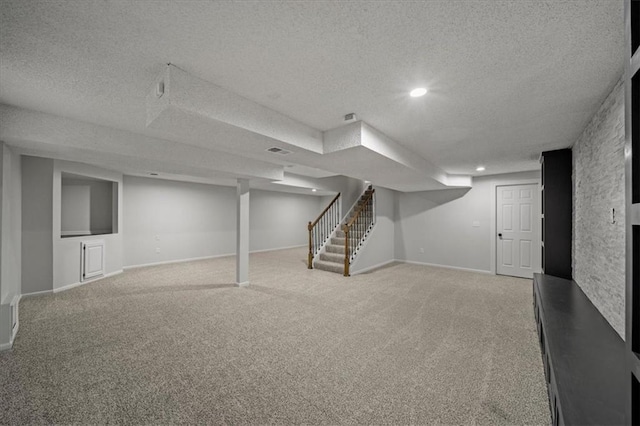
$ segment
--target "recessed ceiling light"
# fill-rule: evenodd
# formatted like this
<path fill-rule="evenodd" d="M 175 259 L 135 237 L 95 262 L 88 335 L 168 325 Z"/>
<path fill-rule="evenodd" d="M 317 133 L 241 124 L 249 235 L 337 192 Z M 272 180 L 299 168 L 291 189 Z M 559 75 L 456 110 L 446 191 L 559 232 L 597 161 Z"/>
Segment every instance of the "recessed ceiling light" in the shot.
<path fill-rule="evenodd" d="M 419 97 L 423 96 L 427 93 L 427 89 L 425 88 L 415 88 L 410 92 L 410 96 L 413 97 Z"/>
<path fill-rule="evenodd" d="M 482 172 L 480 171 L 485 171 L 485 167 L 483 166 L 478 166 L 476 169 L 476 171 Z"/>
<path fill-rule="evenodd" d="M 316 192 L 318 190 L 314 188 L 313 187 L 312 192 Z"/>

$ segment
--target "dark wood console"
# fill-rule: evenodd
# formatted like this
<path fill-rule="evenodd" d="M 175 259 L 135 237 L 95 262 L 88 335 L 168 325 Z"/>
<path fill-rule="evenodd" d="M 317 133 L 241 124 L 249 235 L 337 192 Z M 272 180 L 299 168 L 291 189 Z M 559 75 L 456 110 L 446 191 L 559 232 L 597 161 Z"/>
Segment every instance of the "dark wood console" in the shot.
<path fill-rule="evenodd" d="M 534 274 L 533 286 L 535 314 L 548 390 L 553 425 L 625 425 L 625 404 L 627 396 L 628 380 L 625 368 L 625 345 L 623 341 L 574 281 L 543 274 Z"/>

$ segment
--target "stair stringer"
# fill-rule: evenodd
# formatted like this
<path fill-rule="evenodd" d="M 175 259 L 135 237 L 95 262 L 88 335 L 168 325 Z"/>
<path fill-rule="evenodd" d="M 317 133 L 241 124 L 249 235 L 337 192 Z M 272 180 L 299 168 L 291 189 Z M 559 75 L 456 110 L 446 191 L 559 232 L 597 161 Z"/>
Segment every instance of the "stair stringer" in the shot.
<path fill-rule="evenodd" d="M 352 268 L 359 255 L 362 251 L 366 245 L 372 234 L 376 226 L 377 222 L 375 220 L 364 234 L 360 241 L 358 245 L 358 249 L 351 255 L 350 264 Z M 336 238 L 337 233 L 342 230 L 342 222 L 333 232 L 316 256 L 313 261 L 314 270 L 316 267 L 316 261 L 321 260 L 322 254 L 327 254 L 326 248 L 329 244 L 332 238 Z M 342 256 L 344 259 L 344 254 Z"/>
<path fill-rule="evenodd" d="M 395 261 L 395 259 L 386 260 L 382 262 L 370 261 L 371 249 L 379 244 L 384 244 L 386 240 L 384 241 L 376 241 L 376 231 L 379 231 L 378 222 L 377 220 L 369 230 L 363 242 L 362 240 L 360 247 L 350 265 L 350 275 L 356 275 L 385 265 Z"/>
<path fill-rule="evenodd" d="M 348 210 L 346 210 L 341 219 L 341 221 L 338 227 L 338 231 L 342 229 L 342 225 L 345 224 L 347 219 L 354 210 L 360 201 L 362 196 L 365 192 L 369 186 L 369 184 L 364 182 L 363 181 L 363 186 L 360 192 L 360 195 L 357 196 Z M 343 200 L 340 201 L 343 202 Z"/>

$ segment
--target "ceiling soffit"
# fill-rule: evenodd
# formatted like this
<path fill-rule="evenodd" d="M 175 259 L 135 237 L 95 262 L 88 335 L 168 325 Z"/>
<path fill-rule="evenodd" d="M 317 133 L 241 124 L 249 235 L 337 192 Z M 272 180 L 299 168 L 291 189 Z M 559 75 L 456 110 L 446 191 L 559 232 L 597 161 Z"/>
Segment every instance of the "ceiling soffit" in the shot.
<path fill-rule="evenodd" d="M 207 149 L 214 149 L 259 160 L 275 154 L 265 153 L 270 148 L 276 146 L 292 153 L 286 157 L 288 162 L 307 167 L 312 167 L 362 179 L 400 191 L 410 190 L 414 191 L 455 186 L 471 186 L 471 176 L 450 176 L 441 169 L 402 146 L 371 126 L 361 121 L 352 123 L 324 132 L 312 128 L 277 112 L 189 74 L 173 65 L 167 65 L 164 71 L 158 76 L 147 95 L 147 126 L 165 132 L 186 143 Z"/>
<path fill-rule="evenodd" d="M 88 162 L 95 164 L 109 162 L 113 162 L 115 170 L 120 170 L 124 164 L 132 167 L 136 164 L 149 170 L 204 177 L 218 176 L 273 180 L 282 180 L 284 173 L 284 167 L 272 163 L 250 159 L 236 155 L 163 139 L 154 138 L 108 127 L 78 121 L 49 114 L 26 110 L 5 105 L 0 105 L 0 139 L 16 147 L 57 156 L 66 160 Z"/>

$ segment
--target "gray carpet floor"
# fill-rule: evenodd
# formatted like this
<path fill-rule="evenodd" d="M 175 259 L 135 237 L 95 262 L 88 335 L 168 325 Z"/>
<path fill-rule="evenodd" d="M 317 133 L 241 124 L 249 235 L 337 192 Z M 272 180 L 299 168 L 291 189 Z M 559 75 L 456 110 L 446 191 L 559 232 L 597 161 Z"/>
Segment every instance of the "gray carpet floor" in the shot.
<path fill-rule="evenodd" d="M 20 329 L 13 349 L 0 354 L 0 424 L 70 423 L 169 424 L 181 423 L 216 424 L 549 424 L 549 411 L 533 313 L 531 280 L 396 263 L 373 272 L 347 278 L 328 272 L 306 269 L 304 248 L 251 254 L 250 287 L 234 287 L 234 257 L 136 269 L 55 295 L 25 298 L 20 303 Z"/>

